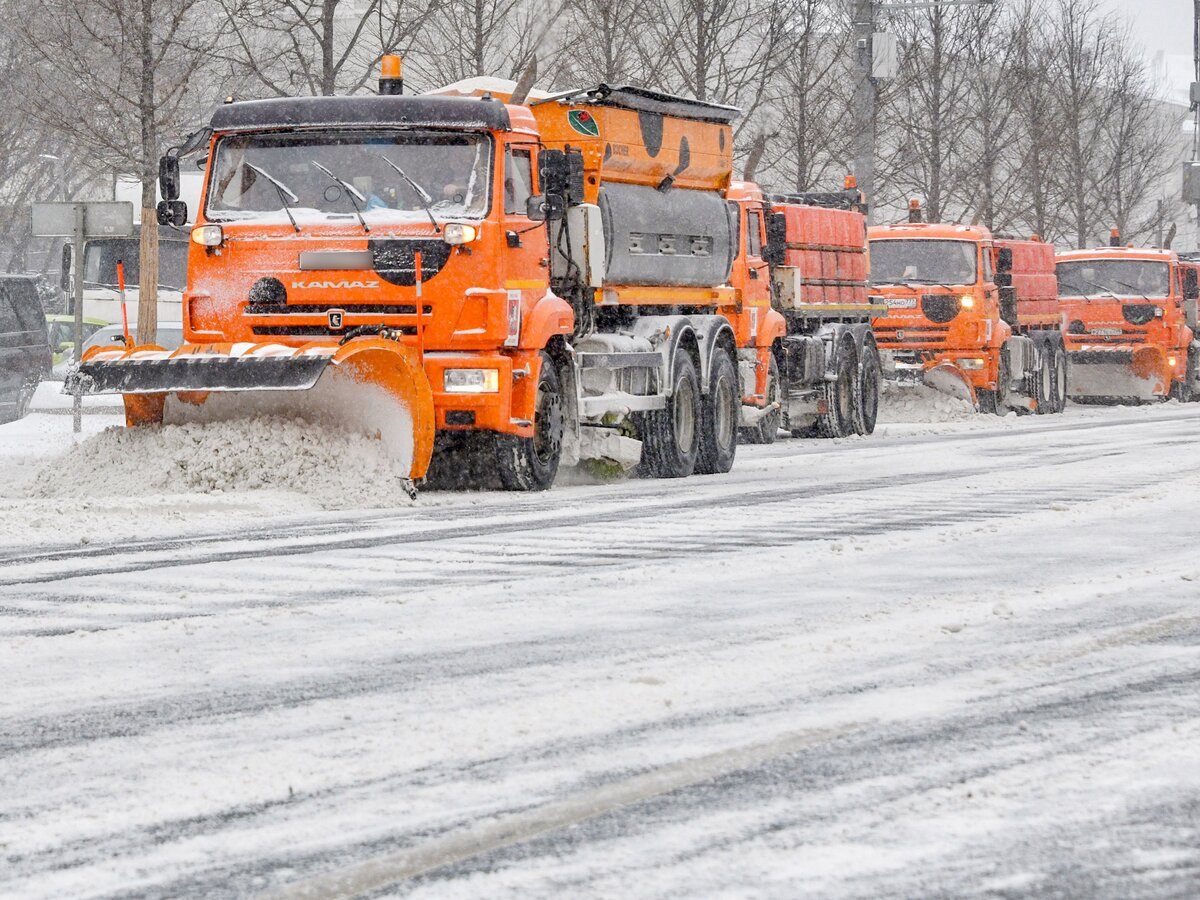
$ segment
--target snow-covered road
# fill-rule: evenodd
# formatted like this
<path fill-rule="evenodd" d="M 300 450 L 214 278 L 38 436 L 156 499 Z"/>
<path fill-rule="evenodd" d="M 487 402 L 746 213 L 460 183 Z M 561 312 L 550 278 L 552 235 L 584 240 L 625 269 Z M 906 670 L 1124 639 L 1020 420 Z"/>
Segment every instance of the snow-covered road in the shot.
<path fill-rule="evenodd" d="M 225 525 L 206 503 L 202 535 L 168 537 L 160 519 L 78 541 L 11 540 L 0 560 L 0 896 L 140 896 L 652 897 L 905 897 L 966 896 L 1195 897 L 1200 887 L 1200 408 L 1175 405 L 1144 409 L 1070 410 L 1066 416 L 885 427 L 874 439 L 743 447 L 731 476 L 562 487 L 543 495 L 427 495 L 413 508 L 333 512 L 238 508 Z"/>

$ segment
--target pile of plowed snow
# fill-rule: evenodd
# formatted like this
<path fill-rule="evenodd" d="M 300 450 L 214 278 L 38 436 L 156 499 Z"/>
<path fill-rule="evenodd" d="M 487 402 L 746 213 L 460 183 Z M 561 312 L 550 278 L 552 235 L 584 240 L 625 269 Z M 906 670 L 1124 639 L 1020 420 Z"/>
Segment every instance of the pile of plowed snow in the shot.
<path fill-rule="evenodd" d="M 923 385 L 904 385 L 886 381 L 882 383 L 878 421 L 882 423 L 931 423 L 961 421 L 975 418 L 978 414 L 968 401 L 957 398 Z"/>
<path fill-rule="evenodd" d="M 297 492 L 326 508 L 394 506 L 410 502 L 403 486 L 406 473 L 388 456 L 379 440 L 299 420 L 266 416 L 222 422 L 131 428 L 114 427 L 87 439 L 37 472 L 26 490 L 34 498 L 70 498 L 198 493 L 226 493 L 261 490 Z"/>

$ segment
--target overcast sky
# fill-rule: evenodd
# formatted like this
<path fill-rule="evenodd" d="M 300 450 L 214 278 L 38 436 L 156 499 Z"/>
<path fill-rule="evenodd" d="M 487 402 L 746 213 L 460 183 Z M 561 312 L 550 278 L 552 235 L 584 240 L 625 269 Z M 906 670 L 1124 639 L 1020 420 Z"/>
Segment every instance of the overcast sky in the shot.
<path fill-rule="evenodd" d="M 1152 59 L 1159 51 L 1167 55 L 1165 61 L 1172 95 L 1185 103 L 1192 72 L 1193 0 L 1101 0 L 1102 4 L 1122 17 L 1128 24 L 1132 37 L 1143 46 Z"/>

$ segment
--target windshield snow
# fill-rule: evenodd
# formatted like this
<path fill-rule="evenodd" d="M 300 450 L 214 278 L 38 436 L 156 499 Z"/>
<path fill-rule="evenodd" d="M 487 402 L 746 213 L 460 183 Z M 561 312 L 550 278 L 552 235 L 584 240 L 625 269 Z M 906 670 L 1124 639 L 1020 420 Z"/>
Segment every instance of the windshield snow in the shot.
<path fill-rule="evenodd" d="M 911 240 L 889 239 L 870 241 L 871 284 L 875 285 L 894 284 L 940 284 L 955 285 L 976 283 L 976 244 L 968 241 L 915 239 Z"/>
<path fill-rule="evenodd" d="M 481 135 L 380 132 L 359 133 L 308 132 L 225 136 L 218 144 L 205 215 L 212 221 L 263 219 L 287 221 L 285 206 L 298 218 L 355 217 L 355 203 L 369 219 L 392 218 L 400 211 L 402 218 L 426 217 L 425 206 L 429 206 L 437 218 L 481 218 L 489 207 L 490 139 Z"/>
<path fill-rule="evenodd" d="M 1170 295 L 1170 269 L 1168 263 L 1142 260 L 1100 259 L 1062 262 L 1056 266 L 1060 296 L 1091 297 L 1113 296 L 1164 299 Z"/>

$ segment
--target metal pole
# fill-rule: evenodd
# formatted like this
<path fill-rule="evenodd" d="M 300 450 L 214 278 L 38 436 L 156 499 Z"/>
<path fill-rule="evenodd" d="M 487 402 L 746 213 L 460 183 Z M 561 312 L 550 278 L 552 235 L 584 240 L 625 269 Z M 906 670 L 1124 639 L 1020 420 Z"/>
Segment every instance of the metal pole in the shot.
<path fill-rule="evenodd" d="M 857 124 L 855 139 L 855 173 L 858 189 L 863 193 L 867 206 L 867 220 L 869 225 L 873 221 L 875 205 L 875 110 L 877 95 L 875 82 L 872 77 L 873 55 L 873 35 L 877 0 L 856 0 L 854 12 L 854 32 L 858 80 L 855 96 L 855 105 Z"/>
<path fill-rule="evenodd" d="M 81 362 L 83 338 L 83 318 L 82 314 L 84 263 L 83 257 L 84 245 L 86 207 L 85 203 L 76 203 L 74 207 L 73 268 L 74 351 L 75 364 Z M 76 435 L 81 432 L 81 394 L 77 388 L 73 397 L 73 431 Z"/>

